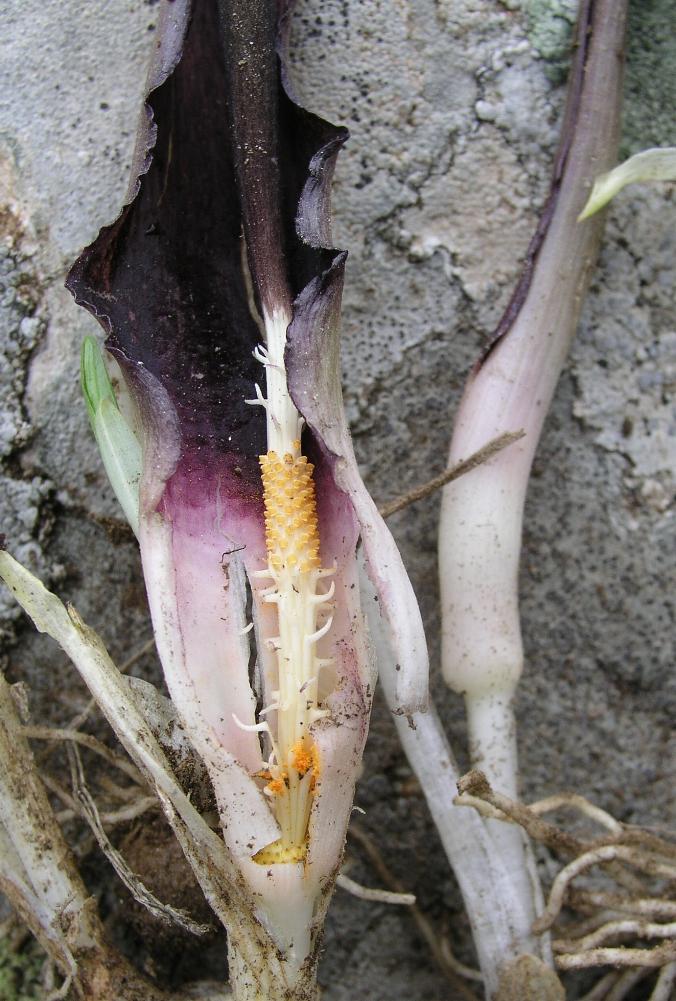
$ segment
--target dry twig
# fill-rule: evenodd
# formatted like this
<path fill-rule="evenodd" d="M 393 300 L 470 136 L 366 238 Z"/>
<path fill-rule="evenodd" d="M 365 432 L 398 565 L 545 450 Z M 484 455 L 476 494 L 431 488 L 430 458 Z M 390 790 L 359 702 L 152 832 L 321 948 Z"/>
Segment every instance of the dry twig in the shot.
<path fill-rule="evenodd" d="M 380 507 L 379 511 L 382 517 L 386 518 L 433 493 L 452 481 L 469 472 L 490 459 L 503 449 L 526 435 L 523 429 L 515 432 L 505 432 L 490 441 L 467 458 L 458 462 L 450 468 L 428 481 Z"/>
<path fill-rule="evenodd" d="M 577 855 L 588 847 L 586 843 L 542 819 L 530 811 L 528 807 L 492 789 L 483 773 L 477 770 L 472 770 L 458 780 L 459 795 L 453 801 L 458 805 L 474 805 L 475 799 L 488 803 L 505 818 L 521 826 L 534 840 L 543 843 L 557 851 L 562 851 L 568 854 Z"/>
<path fill-rule="evenodd" d="M 103 828 L 98 809 L 86 786 L 81 760 L 75 743 L 68 745 L 68 751 L 74 795 L 81 807 L 81 813 L 88 822 L 100 848 L 115 870 L 118 876 L 136 900 L 156 917 L 165 923 L 174 923 L 196 935 L 202 935 L 211 930 L 210 926 L 199 924 L 182 911 L 160 901 L 141 881 L 137 875 L 133 873 L 122 856 L 113 846 Z"/>

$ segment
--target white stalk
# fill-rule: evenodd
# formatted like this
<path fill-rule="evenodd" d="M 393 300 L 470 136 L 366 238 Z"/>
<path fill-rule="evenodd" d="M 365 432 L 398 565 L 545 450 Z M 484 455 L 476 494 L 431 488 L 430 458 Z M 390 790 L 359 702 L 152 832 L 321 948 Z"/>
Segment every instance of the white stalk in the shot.
<path fill-rule="evenodd" d="M 440 564 L 442 603 L 442 666 L 446 680 L 455 691 L 464 696 L 467 714 L 470 758 L 474 767 L 482 769 L 493 787 L 516 799 L 518 768 L 513 697 L 524 664 L 518 607 L 517 581 L 523 504 L 527 474 L 520 476 L 519 461 L 523 462 L 526 438 L 505 450 L 511 455 L 498 456 L 460 479 L 443 498 L 440 528 Z M 542 903 L 525 835 L 520 828 L 497 821 L 486 822 L 497 851 L 510 872 L 518 896 L 533 922 Z M 451 454 L 456 461 L 456 441 L 470 428 L 462 422 L 460 413 Z M 483 423 L 484 441 L 494 436 Z M 463 452 L 470 454 L 474 446 L 465 443 Z M 511 422 L 499 430 L 513 430 L 517 427 Z"/>
<path fill-rule="evenodd" d="M 515 884 L 509 862 L 496 849 L 485 820 L 472 811 L 454 805 L 459 773 L 451 750 L 433 705 L 424 713 L 415 713 L 404 716 L 396 711 L 396 666 L 390 641 L 380 615 L 372 586 L 363 571 L 361 583 L 369 613 L 369 623 L 377 653 L 380 680 L 405 753 L 419 780 L 449 862 L 458 881 L 469 919 L 487 998 L 495 996 L 502 970 L 524 952 L 550 959 L 549 937 L 533 935 L 531 928 L 533 917 L 519 886 Z"/>
<path fill-rule="evenodd" d="M 266 346 L 264 350 L 258 349 L 257 356 L 265 367 L 267 398 L 265 402 L 268 450 L 274 451 L 280 456 L 291 451 L 300 451 L 295 444 L 300 438 L 303 425 L 302 419 L 289 394 L 284 357 L 287 331 L 291 318 L 283 309 L 273 311 L 272 316 L 264 315 L 264 326 L 266 338 Z"/>
<path fill-rule="evenodd" d="M 557 168 L 558 194 L 546 232 L 533 260 L 530 283 L 516 300 L 515 317 L 508 322 L 502 337 L 470 375 L 455 423 L 449 459 L 451 466 L 503 432 L 524 429 L 525 437 L 445 488 L 442 501 L 439 548 L 442 616 L 442 669 L 448 685 L 466 699 L 472 763 L 484 771 L 494 788 L 516 797 L 518 777 L 513 697 L 524 664 L 518 604 L 518 573 L 524 503 L 534 451 L 575 329 L 599 243 L 601 227 L 576 222 L 595 172 L 613 160 L 617 142 L 621 65 L 617 53 L 621 51 L 624 29 L 625 5 L 614 0 L 598 0 L 581 29 L 580 60 L 570 73 L 573 83 Z M 491 820 L 489 828 L 497 850 L 510 871 L 520 898 L 534 918 L 541 904 L 531 854 L 520 829 Z"/>

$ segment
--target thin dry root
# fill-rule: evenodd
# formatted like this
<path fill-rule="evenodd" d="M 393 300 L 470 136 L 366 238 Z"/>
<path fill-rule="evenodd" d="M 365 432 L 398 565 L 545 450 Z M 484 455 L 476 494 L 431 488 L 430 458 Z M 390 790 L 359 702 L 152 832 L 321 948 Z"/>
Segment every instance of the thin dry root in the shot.
<path fill-rule="evenodd" d="M 552 926 L 562 907 L 567 889 L 571 881 L 581 873 L 595 865 L 620 860 L 641 870 L 652 876 L 663 876 L 667 878 L 676 878 L 676 871 L 673 867 L 656 861 L 652 858 L 628 846 L 616 845 L 604 845 L 586 852 L 571 862 L 559 873 L 554 881 L 547 905 L 543 913 L 533 926 L 536 933 L 543 932 Z"/>
<path fill-rule="evenodd" d="M 602 944 L 609 939 L 631 935 L 642 939 L 657 938 L 671 938 L 676 937 L 676 923 L 662 924 L 629 919 L 609 921 L 591 933 L 582 937 L 573 939 L 561 939 L 553 941 L 553 951 L 561 953 L 592 949 Z"/>
<path fill-rule="evenodd" d="M 77 748 L 77 744 L 68 744 L 68 752 L 74 796 L 79 808 L 80 815 L 87 821 L 100 848 L 121 880 L 136 900 L 157 918 L 167 924 L 175 924 L 198 936 L 205 934 L 212 929 L 207 925 L 199 924 L 184 912 L 161 901 L 147 888 L 130 868 L 121 854 L 113 846 L 104 830 L 98 809 L 86 785 L 82 764 Z"/>
<path fill-rule="evenodd" d="M 672 991 L 676 983 L 676 962 L 669 962 L 661 971 L 656 982 L 650 1001 L 669 1001 L 673 996 Z"/>
<path fill-rule="evenodd" d="M 622 974 L 618 971 L 614 970 L 600 978 L 589 991 L 580 998 L 579 1001 L 607 1001 L 610 990 L 618 981 Z"/>
<path fill-rule="evenodd" d="M 646 978 L 651 973 L 651 969 L 641 968 L 636 969 L 628 969 L 619 973 L 615 984 L 605 997 L 605 1001 L 622 1001 L 638 982 Z"/>
<path fill-rule="evenodd" d="M 654 968 L 663 966 L 676 960 L 676 943 L 666 943 L 653 949 L 629 948 L 600 948 L 579 953 L 563 954 L 556 957 L 556 964 L 559 969 L 568 970 L 581 969 L 599 966 L 620 966 L 624 967 L 637 966 Z"/>
<path fill-rule="evenodd" d="M 73 974 L 69 973 L 61 985 L 57 990 L 51 992 L 46 996 L 45 1001 L 62 1001 L 67 998 L 73 985 Z"/>
<path fill-rule="evenodd" d="M 482 816 L 518 824 L 533 838 L 559 853 L 574 857 L 554 878 L 546 908 L 532 927 L 535 933 L 543 933 L 555 924 L 564 904 L 588 916 L 585 920 L 566 924 L 564 935 L 553 942 L 557 967 L 563 971 L 608 966 L 617 968 L 604 975 L 584 997 L 584 1001 L 622 1001 L 638 981 L 661 967 L 650 1001 L 668 1001 L 676 979 L 676 901 L 668 899 L 657 887 L 657 880 L 676 881 L 676 847 L 670 834 L 621 824 L 609 814 L 575 793 L 555 795 L 526 806 L 493 790 L 481 771 L 471 771 L 459 781 L 456 804 L 475 808 Z M 562 808 L 572 809 L 605 830 L 603 835 L 592 840 L 582 840 L 544 820 L 543 815 Z M 573 881 L 597 866 L 603 866 L 604 877 L 613 879 L 628 892 L 622 893 L 594 888 L 572 888 Z M 660 938 L 667 940 L 653 948 L 644 947 L 649 940 Z M 626 945 L 607 944 L 625 939 Z"/>
<path fill-rule="evenodd" d="M 146 784 L 138 769 L 128 758 L 117 754 L 92 735 L 83 733 L 76 729 L 64 729 L 35 726 L 23 726 L 22 730 L 24 737 L 45 741 L 56 742 L 71 741 L 87 748 L 100 756 L 110 764 L 121 771 L 133 780 L 136 784 L 145 788 Z"/>
<path fill-rule="evenodd" d="M 524 805 L 492 789 L 483 773 L 478 770 L 472 770 L 458 780 L 459 796 L 453 801 L 460 805 L 469 805 L 469 797 L 476 798 L 492 807 L 504 816 L 497 819 L 507 818 L 522 827 L 531 838 L 550 847 L 556 851 L 574 855 L 581 853 L 589 847 L 586 843 L 553 825 L 546 822 Z"/>
<path fill-rule="evenodd" d="M 401 906 L 411 906 L 415 904 L 416 898 L 414 894 L 366 887 L 351 879 L 342 872 L 336 879 L 336 885 L 362 900 Z"/>
<path fill-rule="evenodd" d="M 631 914 L 665 919 L 676 918 L 676 902 L 659 898 L 634 898 L 600 891 L 583 889 L 573 889 L 569 895 L 568 903 L 576 909 L 581 910 L 597 907 Z"/>
<path fill-rule="evenodd" d="M 529 804 L 528 809 L 538 815 L 557 810 L 563 807 L 569 807 L 578 811 L 588 818 L 615 834 L 620 834 L 623 829 L 622 825 L 617 821 L 610 814 L 593 804 L 583 796 L 573 793 L 560 793 Z"/>

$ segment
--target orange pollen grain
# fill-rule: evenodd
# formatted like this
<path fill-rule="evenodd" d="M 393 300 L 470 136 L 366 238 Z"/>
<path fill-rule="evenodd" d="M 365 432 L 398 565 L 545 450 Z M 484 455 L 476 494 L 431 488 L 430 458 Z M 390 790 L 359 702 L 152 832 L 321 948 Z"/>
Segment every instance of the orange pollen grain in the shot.
<path fill-rule="evenodd" d="M 294 767 L 298 773 L 302 776 L 313 766 L 314 756 L 314 745 L 310 750 L 306 749 L 300 741 L 291 748 L 291 760 Z"/>
<path fill-rule="evenodd" d="M 294 457 L 288 452 L 281 458 L 273 450 L 259 457 L 262 475 L 265 507 L 266 543 L 270 562 L 274 569 L 298 567 L 303 571 L 320 568 L 319 541 L 314 480 L 312 476 L 314 466 L 303 456 Z"/>
<path fill-rule="evenodd" d="M 311 762 L 312 772 L 312 787 L 313 791 L 320 774 L 320 756 L 319 749 L 316 743 L 313 743 L 311 748 L 312 764 Z"/>
<path fill-rule="evenodd" d="M 280 795 L 286 791 L 286 784 L 283 778 L 276 778 L 271 781 L 267 784 L 265 788 L 270 792 L 276 795 Z"/>

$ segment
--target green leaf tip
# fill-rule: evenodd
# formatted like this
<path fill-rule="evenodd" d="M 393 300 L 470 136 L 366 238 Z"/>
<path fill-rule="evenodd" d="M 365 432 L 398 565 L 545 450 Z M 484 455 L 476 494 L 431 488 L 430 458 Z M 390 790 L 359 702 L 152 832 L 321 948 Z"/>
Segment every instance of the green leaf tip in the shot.
<path fill-rule="evenodd" d="M 111 382 L 104 364 L 103 356 L 98 343 L 94 337 L 86 336 L 82 344 L 80 369 L 82 390 L 86 404 L 90 422 L 94 428 L 96 414 L 103 400 L 108 398 L 117 408 L 117 403 Z"/>
<path fill-rule="evenodd" d="M 628 184 L 652 181 L 676 180 L 676 147 L 664 147 L 645 150 L 633 156 L 610 171 L 597 177 L 588 200 L 577 221 L 582 221 L 590 217 L 602 208 L 623 188 Z"/>
<path fill-rule="evenodd" d="M 142 467 L 142 453 L 139 441 L 120 411 L 110 378 L 105 367 L 102 352 L 95 338 L 88 336 L 83 342 L 81 354 L 81 382 L 90 422 L 109 479 L 126 517 L 134 533 L 138 535 L 139 507 L 139 485 Z"/>

